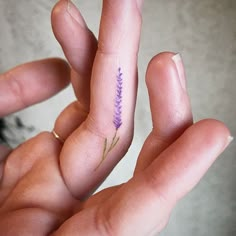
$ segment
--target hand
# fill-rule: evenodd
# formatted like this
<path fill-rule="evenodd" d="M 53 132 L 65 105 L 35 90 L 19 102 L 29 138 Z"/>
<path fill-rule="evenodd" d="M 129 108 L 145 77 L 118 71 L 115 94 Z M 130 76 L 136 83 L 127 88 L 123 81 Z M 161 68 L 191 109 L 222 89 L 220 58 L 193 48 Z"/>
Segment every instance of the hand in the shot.
<path fill-rule="evenodd" d="M 69 1 L 61 0 L 55 7 L 52 14 L 52 23 L 55 35 L 60 43 L 71 66 L 71 81 L 78 100 L 68 106 L 60 115 L 55 124 L 54 131 L 59 135 L 60 140 L 55 138 L 52 133 L 44 132 L 24 143 L 10 153 L 5 160 L 0 192 L 0 227 L 2 235 L 120 235 L 149 235 L 162 230 L 167 222 L 171 211 L 177 202 L 193 188 L 214 161 L 231 141 L 229 130 L 220 121 L 206 120 L 193 124 L 189 99 L 187 95 L 183 64 L 179 56 L 172 53 L 162 53 L 152 59 L 147 69 L 146 80 L 149 94 L 153 125 L 153 129 L 144 144 L 140 153 L 133 178 L 124 184 L 106 189 L 91 196 L 94 191 L 102 182 L 127 151 L 133 137 L 133 122 L 136 97 L 137 74 L 136 66 L 141 24 L 140 2 L 123 0 L 115 1 L 104 0 L 98 43 L 79 13 Z M 4 115 L 44 99 L 67 84 L 69 72 L 66 63 L 56 58 L 24 65 L 1 76 L 0 94 L 5 94 L 3 98 L 5 103 L 1 103 L 0 114 Z M 42 86 L 47 82 L 49 86 Z"/>

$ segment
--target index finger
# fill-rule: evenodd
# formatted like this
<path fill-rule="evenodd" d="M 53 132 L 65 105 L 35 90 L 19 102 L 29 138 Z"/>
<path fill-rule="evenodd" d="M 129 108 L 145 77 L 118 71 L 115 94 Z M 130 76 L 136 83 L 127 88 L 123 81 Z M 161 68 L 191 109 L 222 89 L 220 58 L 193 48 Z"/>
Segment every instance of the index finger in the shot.
<path fill-rule="evenodd" d="M 29 106 L 47 99 L 58 92 L 64 88 L 69 84 L 70 80 L 70 69 L 68 65 L 64 60 L 56 58 L 52 58 L 26 63 L 18 66 L 6 72 L 0 76 L 0 118 L 11 113 L 25 108 Z"/>

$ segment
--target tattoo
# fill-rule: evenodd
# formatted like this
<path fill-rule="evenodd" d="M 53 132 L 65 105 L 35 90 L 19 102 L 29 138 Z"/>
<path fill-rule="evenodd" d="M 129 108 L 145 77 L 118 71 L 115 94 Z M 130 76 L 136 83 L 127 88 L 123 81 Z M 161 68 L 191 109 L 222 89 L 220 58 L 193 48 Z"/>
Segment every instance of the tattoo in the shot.
<path fill-rule="evenodd" d="M 116 78 L 117 78 L 116 91 L 115 106 L 115 110 L 113 123 L 117 131 L 119 129 L 122 124 L 121 113 L 122 115 L 122 90 L 123 80 L 122 76 L 123 74 L 121 72 L 121 68 L 118 69 L 118 74 Z"/>
<path fill-rule="evenodd" d="M 96 169 L 98 169 L 106 158 L 109 153 L 116 145 L 119 141 L 119 136 L 117 136 L 118 130 L 121 127 L 122 123 L 122 99 L 123 81 L 123 73 L 121 72 L 121 68 L 118 68 L 118 73 L 116 77 L 116 94 L 114 108 L 113 125 L 114 123 L 115 132 L 114 134 L 111 142 L 109 146 L 108 144 L 108 140 L 109 139 L 105 138 L 104 143 L 102 157 L 100 162 Z"/>

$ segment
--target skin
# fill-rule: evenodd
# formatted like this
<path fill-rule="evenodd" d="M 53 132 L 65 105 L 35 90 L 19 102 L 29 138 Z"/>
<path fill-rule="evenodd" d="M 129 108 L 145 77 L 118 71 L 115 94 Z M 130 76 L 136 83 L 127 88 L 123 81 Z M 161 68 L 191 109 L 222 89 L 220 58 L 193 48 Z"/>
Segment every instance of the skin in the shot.
<path fill-rule="evenodd" d="M 175 204 L 195 186 L 213 163 L 229 144 L 230 132 L 223 123 L 210 119 L 200 121 L 194 124 L 187 90 L 183 64 L 180 60 L 176 61 L 175 53 L 167 52 L 159 54 L 152 59 L 147 67 L 146 82 L 149 95 L 153 127 L 140 152 L 133 176 L 127 183 L 109 188 L 93 195 L 94 190 L 100 185 L 127 151 L 132 141 L 134 116 L 137 88 L 137 57 L 141 25 L 141 1 L 112 0 L 104 0 L 98 41 L 88 28 L 79 11 L 68 1 L 62 0 L 57 3 L 52 12 L 52 25 L 54 33 L 66 56 L 71 68 L 62 59 L 48 59 L 25 64 L 12 69 L 0 76 L 0 89 L 1 99 L 0 116 L 6 115 L 48 98 L 63 88 L 71 82 L 78 100 L 67 106 L 56 120 L 54 129 L 65 142 L 61 143 L 49 132 L 44 132 L 17 147 L 9 153 L 3 146 L 1 150 L 0 221 L 0 230 L 3 235 L 50 235 L 54 236 L 75 235 L 112 235 L 116 236 L 141 235 L 151 235 L 162 230 L 168 221 L 169 216 Z M 110 138 L 115 134 L 112 122 L 114 106 L 113 102 L 116 81 L 110 78 L 115 74 L 120 65 L 125 76 L 122 107 L 123 111 L 122 115 L 123 123 L 118 132 L 120 140 L 104 162 L 96 169 L 101 160 L 102 149 L 105 137 Z"/>

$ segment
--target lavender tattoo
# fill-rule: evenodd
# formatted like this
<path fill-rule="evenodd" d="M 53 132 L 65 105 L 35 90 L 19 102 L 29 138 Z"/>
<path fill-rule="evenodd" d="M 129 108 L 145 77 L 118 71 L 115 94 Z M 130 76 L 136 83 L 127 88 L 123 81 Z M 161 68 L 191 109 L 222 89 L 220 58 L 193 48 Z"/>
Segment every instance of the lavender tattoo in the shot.
<path fill-rule="evenodd" d="M 123 81 L 123 72 L 122 74 L 121 69 L 119 66 L 118 71 L 118 73 L 116 77 L 116 94 L 114 108 L 113 123 L 115 128 L 115 132 L 111 142 L 109 146 L 108 145 L 108 139 L 106 138 L 105 137 L 103 150 L 102 157 L 101 161 L 96 169 L 101 165 L 106 158 L 109 152 L 115 147 L 118 142 L 120 138 L 118 137 L 117 136 L 117 132 L 120 127 L 121 127 L 122 123 L 122 99 Z"/>
<path fill-rule="evenodd" d="M 121 113 L 122 115 L 122 88 L 123 80 L 122 76 L 123 74 L 121 72 L 121 68 L 118 69 L 118 74 L 116 78 L 117 78 L 116 92 L 115 105 L 115 111 L 114 116 L 113 123 L 117 131 L 119 129 L 122 124 Z"/>

